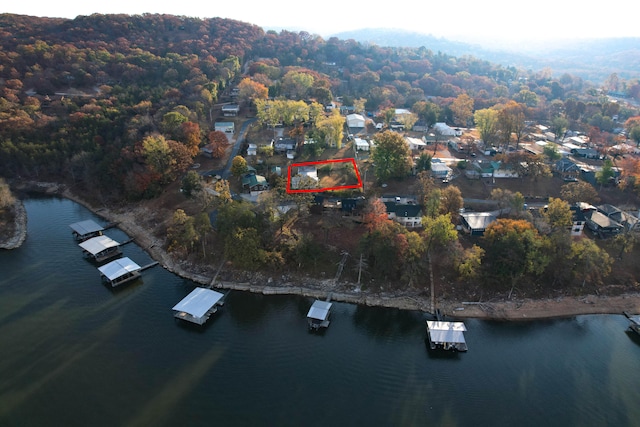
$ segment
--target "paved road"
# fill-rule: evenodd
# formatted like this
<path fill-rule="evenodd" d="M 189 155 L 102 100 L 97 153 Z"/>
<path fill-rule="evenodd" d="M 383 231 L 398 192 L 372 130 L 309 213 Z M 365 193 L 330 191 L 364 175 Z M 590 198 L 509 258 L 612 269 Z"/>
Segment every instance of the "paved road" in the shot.
<path fill-rule="evenodd" d="M 256 121 L 256 117 L 251 119 L 247 120 L 242 124 L 231 153 L 229 159 L 225 168 L 220 174 L 222 178 L 227 179 L 229 178 L 232 165 L 233 158 L 238 155 L 243 142 L 244 142 L 247 130 L 250 124 Z"/>
<path fill-rule="evenodd" d="M 239 152 L 245 139 L 246 133 L 248 129 L 249 125 L 256 121 L 256 118 L 252 118 L 247 120 L 242 123 L 240 130 L 236 139 L 227 163 L 223 170 L 211 170 L 203 173 L 203 175 L 220 175 L 224 179 L 228 179 L 231 174 L 231 170 L 233 159 Z"/>

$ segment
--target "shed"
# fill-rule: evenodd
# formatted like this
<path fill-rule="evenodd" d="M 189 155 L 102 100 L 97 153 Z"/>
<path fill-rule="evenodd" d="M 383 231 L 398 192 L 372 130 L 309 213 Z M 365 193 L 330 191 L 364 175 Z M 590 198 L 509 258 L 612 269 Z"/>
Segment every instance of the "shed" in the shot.
<path fill-rule="evenodd" d="M 222 305 L 222 299 L 225 294 L 209 289 L 198 287 L 189 294 L 172 308 L 175 318 L 183 320 L 200 325 L 205 323 L 209 319 L 210 315 L 216 312 L 219 305 Z"/>
<path fill-rule="evenodd" d="M 112 288 L 140 277 L 140 273 L 141 267 L 137 264 L 127 257 L 125 257 L 113 261 L 98 268 L 103 278 Z"/>
<path fill-rule="evenodd" d="M 81 241 L 81 242 L 93 237 L 102 235 L 104 228 L 92 220 L 87 220 L 71 224 L 70 223 L 71 230 L 72 228 L 72 233 L 76 240 Z"/>
<path fill-rule="evenodd" d="M 329 320 L 332 303 L 326 301 L 316 300 L 312 305 L 307 315 L 308 325 L 310 329 L 315 329 L 324 328 L 328 327 L 330 322 Z"/>
<path fill-rule="evenodd" d="M 85 255 L 91 257 L 97 262 L 101 262 L 117 256 L 121 254 L 120 246 L 118 242 L 106 236 L 102 235 L 103 236 L 97 236 L 80 243 L 79 246 L 82 248 Z"/>

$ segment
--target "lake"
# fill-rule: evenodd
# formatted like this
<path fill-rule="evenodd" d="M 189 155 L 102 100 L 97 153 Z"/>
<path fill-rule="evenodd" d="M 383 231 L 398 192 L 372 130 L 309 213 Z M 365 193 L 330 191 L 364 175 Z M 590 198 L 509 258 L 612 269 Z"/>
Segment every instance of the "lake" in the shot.
<path fill-rule="evenodd" d="M 313 299 L 294 296 L 271 296 L 231 291 L 223 308 L 202 328 L 176 322 L 170 309 L 197 285 L 157 266 L 142 272 L 142 278 L 114 291 L 102 284 L 95 265 L 83 258 L 68 224 L 88 219 L 106 223 L 83 207 L 66 199 L 33 197 L 24 201 L 28 214 L 28 238 L 20 249 L 0 252 L 0 426 L 210 426 L 586 426 L 640 426 L 640 340 L 626 332 L 628 321 L 621 315 L 595 315 L 521 323 L 466 319 L 468 353 L 448 355 L 428 351 L 425 341 L 425 313 L 334 303 L 331 326 L 321 335 L 307 332 L 306 315 Z M 123 253 L 141 266 L 153 261 L 140 247 L 130 244 L 123 246 Z M 121 242 L 129 237 L 116 228 L 104 233 Z"/>

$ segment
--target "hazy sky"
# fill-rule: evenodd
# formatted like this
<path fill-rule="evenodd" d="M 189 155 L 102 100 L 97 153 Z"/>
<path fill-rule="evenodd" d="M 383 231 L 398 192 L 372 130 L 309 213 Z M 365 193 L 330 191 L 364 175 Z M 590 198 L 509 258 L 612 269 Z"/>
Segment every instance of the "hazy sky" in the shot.
<path fill-rule="evenodd" d="M 624 0 L 594 3 L 574 0 L 539 0 L 535 2 L 508 2 L 501 0 L 416 1 L 410 0 L 395 2 L 329 0 L 315 1 L 270 0 L 210 1 L 150 1 L 146 0 L 60 1 L 14 1 L 0 7 L 0 12 L 40 16 L 74 18 L 79 15 L 123 13 L 127 14 L 160 13 L 206 18 L 215 17 L 230 18 L 258 25 L 265 28 L 303 30 L 325 37 L 338 32 L 364 28 L 399 28 L 451 39 L 482 42 L 493 39 L 504 43 L 522 40 L 541 40 L 575 38 L 640 37 L 640 27 L 637 23 L 637 0 Z"/>

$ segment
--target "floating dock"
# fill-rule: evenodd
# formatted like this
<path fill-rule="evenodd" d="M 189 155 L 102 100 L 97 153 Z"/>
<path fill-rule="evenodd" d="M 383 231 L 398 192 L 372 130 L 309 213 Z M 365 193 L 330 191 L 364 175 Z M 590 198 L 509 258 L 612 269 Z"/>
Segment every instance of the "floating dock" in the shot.
<path fill-rule="evenodd" d="M 330 323 L 329 317 L 330 318 L 332 303 L 327 301 L 316 300 L 312 305 L 307 315 L 308 324 L 309 330 L 318 330 L 321 328 L 327 328 Z"/>
<path fill-rule="evenodd" d="M 437 320 L 435 321 L 427 320 L 427 334 L 429 341 L 430 347 L 432 350 L 439 349 L 454 351 L 466 352 L 468 348 L 465 340 L 464 333 L 467 330 L 463 322 L 453 322 Z"/>
<path fill-rule="evenodd" d="M 74 238 L 78 241 L 82 242 L 93 237 L 100 236 L 102 235 L 105 228 L 98 224 L 92 220 L 86 220 L 70 224 Z"/>
<path fill-rule="evenodd" d="M 139 278 L 142 268 L 128 257 L 124 257 L 113 261 L 98 268 L 104 281 L 112 287 L 115 287 Z"/>
<path fill-rule="evenodd" d="M 90 238 L 78 244 L 83 250 L 84 255 L 91 258 L 97 262 L 102 262 L 115 257 L 119 256 L 123 253 L 120 248 L 120 244 L 116 241 L 106 236 L 103 235 Z"/>
<path fill-rule="evenodd" d="M 175 318 L 183 320 L 200 325 L 203 325 L 213 313 L 217 312 L 219 306 L 223 305 L 223 300 L 224 294 L 210 289 L 198 287 L 172 308 Z"/>

